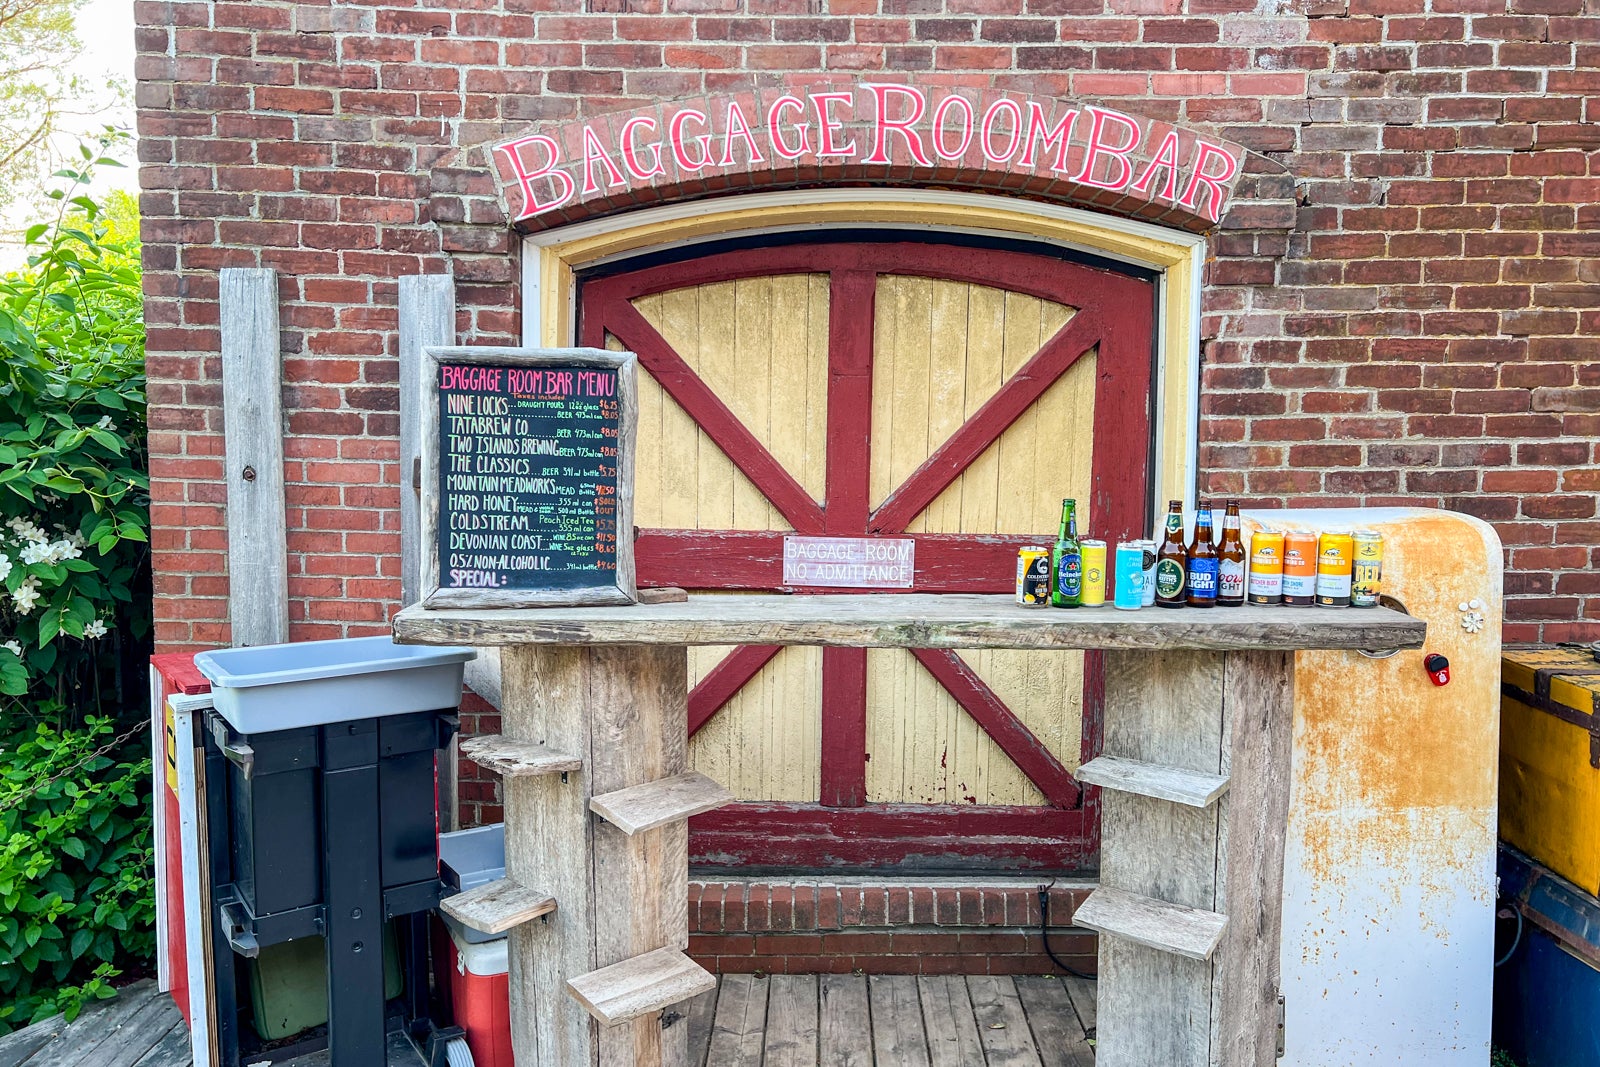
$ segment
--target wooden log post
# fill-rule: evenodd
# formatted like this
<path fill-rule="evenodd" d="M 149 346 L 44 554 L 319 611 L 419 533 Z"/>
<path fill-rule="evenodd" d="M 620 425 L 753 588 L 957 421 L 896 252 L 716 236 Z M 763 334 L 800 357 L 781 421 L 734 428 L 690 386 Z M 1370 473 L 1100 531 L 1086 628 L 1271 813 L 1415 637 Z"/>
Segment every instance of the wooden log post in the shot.
<path fill-rule="evenodd" d="M 1214 652 L 1173 650 L 1162 653 L 1115 652 L 1106 654 L 1105 762 L 1092 761 L 1086 777 L 1103 785 L 1101 887 L 1080 908 L 1075 922 L 1101 932 L 1097 1063 L 1103 1067 L 1270 1067 L 1276 1057 L 1282 884 L 1289 795 L 1294 652 Z"/>
<path fill-rule="evenodd" d="M 221 268 L 219 298 L 227 510 L 230 634 L 234 646 L 284 643 L 289 639 L 286 510 L 284 484 L 281 354 L 276 270 L 263 268 Z"/>
<path fill-rule="evenodd" d="M 502 724 L 505 738 L 581 758 L 582 770 L 512 776 L 505 780 L 507 880 L 548 893 L 556 899 L 556 911 L 511 929 L 510 988 L 513 1049 L 518 1063 L 551 1067 L 678 1067 L 687 1061 L 686 1025 L 663 1026 L 662 1007 L 707 989 L 715 981 L 682 955 L 687 945 L 687 826 L 683 816 L 628 833 L 590 810 L 593 798 L 627 789 L 637 811 L 638 788 L 670 778 L 667 792 L 681 792 L 687 745 L 687 656 L 685 647 L 566 647 L 512 645 L 502 652 Z M 596 1015 L 617 1021 L 602 1026 Z M 671 802 L 687 810 L 681 796 Z"/>

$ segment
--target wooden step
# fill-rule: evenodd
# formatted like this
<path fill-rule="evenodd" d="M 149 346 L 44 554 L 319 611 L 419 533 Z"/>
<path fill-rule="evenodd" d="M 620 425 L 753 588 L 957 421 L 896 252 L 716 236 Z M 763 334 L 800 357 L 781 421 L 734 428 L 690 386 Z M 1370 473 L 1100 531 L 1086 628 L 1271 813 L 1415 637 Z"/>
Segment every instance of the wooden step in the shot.
<path fill-rule="evenodd" d="M 589 801 L 591 810 L 627 834 L 631 835 L 724 806 L 735 799 L 727 789 L 707 776 L 696 771 L 678 775 L 596 796 Z"/>
<path fill-rule="evenodd" d="M 1192 908 L 1102 886 L 1091 893 L 1071 918 L 1075 925 L 1160 950 L 1202 961 L 1209 960 L 1220 942 L 1228 920 L 1224 914 Z"/>
<path fill-rule="evenodd" d="M 480 735 L 461 739 L 460 753 L 476 764 L 495 771 L 506 777 L 529 777 L 580 770 L 583 762 L 579 757 L 558 752 L 538 743 L 507 738 L 497 735 Z"/>
<path fill-rule="evenodd" d="M 654 1013 L 715 988 L 717 979 L 678 949 L 664 947 L 582 975 L 567 982 L 568 991 L 603 1025 L 613 1025 Z"/>
<path fill-rule="evenodd" d="M 440 900 L 439 909 L 472 929 L 489 934 L 498 934 L 538 917 L 556 911 L 557 903 L 553 897 L 521 885 L 506 877 Z"/>
<path fill-rule="evenodd" d="M 1074 777 L 1081 783 L 1164 800 L 1199 808 L 1207 807 L 1228 790 L 1230 779 L 1226 776 L 1195 771 L 1177 767 L 1112 756 L 1103 755 L 1081 766 Z"/>

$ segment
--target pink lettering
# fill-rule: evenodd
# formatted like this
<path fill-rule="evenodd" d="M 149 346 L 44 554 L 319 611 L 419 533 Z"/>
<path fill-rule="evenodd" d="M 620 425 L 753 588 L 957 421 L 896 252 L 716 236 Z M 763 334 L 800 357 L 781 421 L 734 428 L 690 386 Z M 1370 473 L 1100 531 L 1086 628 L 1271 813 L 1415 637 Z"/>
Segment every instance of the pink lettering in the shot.
<path fill-rule="evenodd" d="M 594 165 L 598 163 L 603 165 L 606 175 L 607 186 L 616 186 L 625 184 L 625 180 L 621 172 L 610 158 L 591 127 L 586 125 L 583 132 L 584 152 L 583 166 L 584 182 L 583 192 L 588 196 L 600 191 L 594 180 Z"/>
<path fill-rule="evenodd" d="M 1023 118 L 1020 106 L 1015 101 L 1003 98 L 994 102 L 987 110 L 983 118 L 981 144 L 986 159 L 992 163 L 1007 164 L 1015 153 L 1023 135 Z M 1011 116 L 1011 126 L 1006 150 L 1003 154 L 995 151 L 993 147 L 993 140 L 997 118 L 1001 112 L 1008 112 Z"/>
<path fill-rule="evenodd" d="M 624 164 L 628 171 L 636 180 L 643 181 L 666 173 L 661 158 L 661 147 L 659 140 L 650 142 L 644 147 L 651 157 L 649 170 L 640 165 L 633 137 L 634 131 L 641 128 L 653 132 L 656 127 L 654 119 L 647 116 L 636 116 L 624 124 L 619 135 L 620 149 Z"/>
<path fill-rule="evenodd" d="M 1204 141 L 1198 141 L 1191 180 L 1179 202 L 1183 207 L 1193 210 L 1196 206 L 1198 187 L 1203 183 L 1211 190 L 1205 216 L 1212 222 L 1219 222 L 1226 195 L 1224 183 L 1230 181 L 1238 171 L 1238 161 L 1222 148 Z M 1224 160 L 1224 170 L 1221 174 L 1207 175 L 1203 172 L 1210 157 Z"/>
<path fill-rule="evenodd" d="M 837 157 L 854 155 L 857 146 L 853 139 L 843 146 L 835 144 L 833 135 L 843 129 L 843 123 L 833 118 L 830 112 L 830 105 L 835 102 L 853 104 L 853 94 L 846 92 L 809 94 L 818 117 L 819 141 L 816 153 L 817 157 Z"/>
<path fill-rule="evenodd" d="M 669 135 L 675 159 L 679 167 L 685 171 L 694 172 L 703 168 L 711 162 L 710 144 L 711 137 L 705 133 L 693 139 L 700 147 L 700 159 L 692 159 L 687 155 L 683 141 L 683 125 L 692 118 L 704 125 L 708 125 L 707 115 L 699 111 L 687 108 L 677 112 L 671 121 L 669 128 Z"/>
<path fill-rule="evenodd" d="M 765 160 L 759 150 L 748 122 L 737 100 L 731 100 L 728 105 L 725 123 L 725 133 L 724 152 L 719 164 L 723 166 L 730 166 L 734 165 L 733 148 L 736 139 L 743 140 L 746 145 L 749 165 L 762 164 Z"/>
<path fill-rule="evenodd" d="M 962 96 L 952 94 L 943 100 L 934 113 L 933 121 L 932 142 L 935 154 L 945 161 L 958 161 L 964 156 L 971 144 L 974 133 L 974 110 L 970 102 Z M 962 113 L 960 129 L 961 139 L 958 146 L 952 151 L 945 148 L 945 132 L 949 111 L 957 107 Z"/>
<path fill-rule="evenodd" d="M 1035 147 L 1042 147 L 1046 152 L 1054 146 L 1055 154 L 1052 169 L 1063 174 L 1066 170 L 1066 159 L 1070 134 L 1078 113 L 1077 109 L 1068 110 L 1061 120 L 1053 126 L 1048 126 L 1044 110 L 1038 103 L 1029 100 L 1027 128 L 1023 154 L 1020 160 L 1022 166 L 1031 168 L 1035 166 Z"/>
<path fill-rule="evenodd" d="M 568 201 L 576 190 L 574 180 L 563 171 L 556 170 L 561 154 L 560 147 L 552 138 L 542 135 L 533 135 L 498 146 L 497 150 L 504 154 L 520 186 L 524 205 L 518 218 L 525 218 L 560 206 Z M 547 158 L 543 166 L 530 171 L 526 168 L 522 156 L 522 148 L 537 145 L 545 150 Z M 541 201 L 534 188 L 534 181 L 548 177 L 558 191 L 549 201 Z"/>
<path fill-rule="evenodd" d="M 810 124 L 803 122 L 797 123 L 794 127 L 799 134 L 799 145 L 792 149 L 785 140 L 780 130 L 780 124 L 783 120 L 782 112 L 792 109 L 803 113 L 805 105 L 803 101 L 793 96 L 784 96 L 775 101 L 769 110 L 767 123 L 774 154 L 782 158 L 792 160 L 797 159 L 811 150 L 808 131 Z"/>
<path fill-rule="evenodd" d="M 899 132 L 905 139 L 912 157 L 921 166 L 931 166 L 932 162 L 926 155 L 920 134 L 911 127 L 921 119 L 926 109 L 926 100 L 921 92 L 902 85 L 870 84 L 866 87 L 872 91 L 876 99 L 877 116 L 875 125 L 873 151 L 862 161 L 869 163 L 891 163 L 887 151 L 887 136 L 890 131 Z M 911 100 L 911 114 L 902 120 L 891 120 L 888 116 L 888 96 L 891 91 Z"/>
<path fill-rule="evenodd" d="M 1141 130 L 1130 117 L 1117 112 L 1090 106 L 1086 109 L 1093 118 L 1083 165 L 1073 180 L 1079 183 L 1116 191 L 1127 184 L 1132 175 L 1132 169 L 1126 157 L 1138 143 Z M 1127 135 L 1126 143 L 1119 147 L 1110 146 L 1104 139 L 1107 122 L 1121 124 Z M 1110 180 L 1102 180 L 1091 176 L 1098 158 L 1103 157 L 1109 160 L 1117 177 Z"/>
<path fill-rule="evenodd" d="M 1177 163 L 1178 135 L 1176 130 L 1171 130 L 1167 134 L 1156 152 L 1131 189 L 1142 196 L 1148 196 L 1150 187 L 1157 169 L 1164 169 L 1167 173 L 1162 189 L 1158 195 L 1166 200 L 1174 200 L 1178 167 Z"/>

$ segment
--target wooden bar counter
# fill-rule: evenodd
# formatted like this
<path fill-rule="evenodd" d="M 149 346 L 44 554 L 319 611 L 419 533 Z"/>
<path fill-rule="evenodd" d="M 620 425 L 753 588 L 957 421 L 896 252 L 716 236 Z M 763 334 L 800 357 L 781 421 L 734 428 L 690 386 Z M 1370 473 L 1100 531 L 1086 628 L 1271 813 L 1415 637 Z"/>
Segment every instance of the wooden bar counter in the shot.
<path fill-rule="evenodd" d="M 663 1026 L 662 1010 L 705 989 L 713 980 L 686 957 L 687 817 L 733 799 L 711 779 L 686 771 L 687 646 L 740 644 L 1105 650 L 1105 752 L 1079 769 L 1078 779 L 1103 788 L 1100 886 L 1078 910 L 1073 922 L 1100 932 L 1099 1067 L 1265 1067 L 1275 1061 L 1282 889 L 1296 650 L 1378 650 L 1421 647 L 1425 623 L 1389 609 L 1257 608 L 1118 611 L 1109 607 L 1065 611 L 1017 606 L 1009 595 L 691 596 L 686 602 L 591 608 L 403 610 L 394 621 L 395 638 L 406 643 L 502 646 L 502 741 L 484 745 L 481 760 L 506 772 L 507 883 L 457 907 L 485 925 L 511 926 L 512 1037 L 519 1065 L 545 1067 L 681 1065 L 686 1059 L 685 1026 Z"/>

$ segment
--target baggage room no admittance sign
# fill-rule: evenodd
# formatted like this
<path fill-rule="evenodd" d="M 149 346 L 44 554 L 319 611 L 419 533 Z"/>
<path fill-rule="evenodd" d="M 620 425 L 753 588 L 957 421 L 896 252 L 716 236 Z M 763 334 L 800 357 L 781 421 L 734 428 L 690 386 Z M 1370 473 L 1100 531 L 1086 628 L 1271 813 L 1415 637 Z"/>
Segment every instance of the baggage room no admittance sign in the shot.
<path fill-rule="evenodd" d="M 422 503 L 423 604 L 425 608 L 626 604 L 636 600 L 632 539 L 633 456 L 637 415 L 635 355 L 594 349 L 530 349 L 479 347 L 425 348 Z"/>

